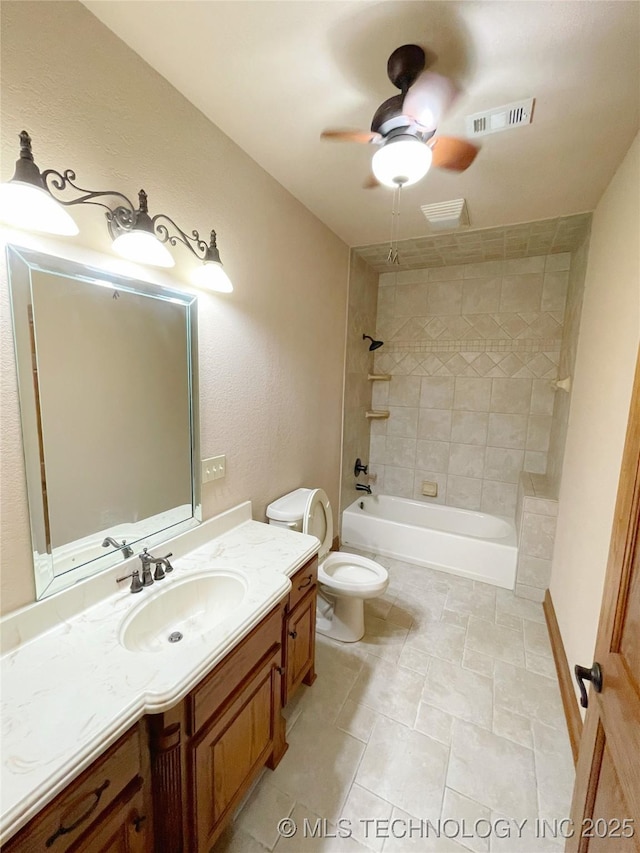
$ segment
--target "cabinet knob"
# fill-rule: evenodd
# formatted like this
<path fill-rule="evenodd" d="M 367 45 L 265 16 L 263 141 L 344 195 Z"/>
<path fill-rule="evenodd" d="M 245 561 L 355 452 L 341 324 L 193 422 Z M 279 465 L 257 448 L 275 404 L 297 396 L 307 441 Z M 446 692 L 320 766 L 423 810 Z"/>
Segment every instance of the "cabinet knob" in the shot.
<path fill-rule="evenodd" d="M 141 832 L 142 825 L 146 819 L 146 816 L 140 816 L 136 815 L 133 819 L 132 822 L 134 826 L 136 834 Z"/>
<path fill-rule="evenodd" d="M 295 630 L 289 632 L 289 636 L 294 639 L 298 638 L 297 637 L 297 633 Z"/>

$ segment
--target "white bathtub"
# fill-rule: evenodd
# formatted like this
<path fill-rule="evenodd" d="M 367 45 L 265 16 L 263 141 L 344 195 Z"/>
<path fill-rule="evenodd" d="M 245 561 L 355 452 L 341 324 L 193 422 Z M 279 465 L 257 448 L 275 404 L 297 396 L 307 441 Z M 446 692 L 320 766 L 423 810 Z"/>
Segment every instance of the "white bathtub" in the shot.
<path fill-rule="evenodd" d="M 341 543 L 347 546 L 485 582 L 509 589 L 514 589 L 517 557 L 516 531 L 513 520 L 505 517 L 385 495 L 361 497 L 343 511 Z"/>

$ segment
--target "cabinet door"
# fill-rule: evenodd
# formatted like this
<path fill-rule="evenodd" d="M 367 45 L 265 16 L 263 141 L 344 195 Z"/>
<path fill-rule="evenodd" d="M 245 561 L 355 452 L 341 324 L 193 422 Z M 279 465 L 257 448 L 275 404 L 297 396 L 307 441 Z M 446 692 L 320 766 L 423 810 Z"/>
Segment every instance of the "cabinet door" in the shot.
<path fill-rule="evenodd" d="M 281 648 L 278 643 L 248 677 L 230 702 L 191 747 L 192 794 L 195 816 L 196 850 L 200 853 L 208 851 L 224 828 L 228 818 L 273 750 L 280 722 L 280 665 Z"/>
<path fill-rule="evenodd" d="M 288 701 L 302 682 L 310 684 L 315 680 L 314 664 L 315 650 L 316 594 L 315 586 L 311 593 L 307 594 L 288 615 L 285 622 L 286 640 L 286 678 L 283 685 L 283 706 Z"/>
<path fill-rule="evenodd" d="M 113 808 L 99 821 L 69 848 L 69 853 L 148 853 L 151 849 L 151 816 L 145 814 L 143 792 L 139 785 L 129 796 L 125 790 L 122 799 L 114 803 Z"/>

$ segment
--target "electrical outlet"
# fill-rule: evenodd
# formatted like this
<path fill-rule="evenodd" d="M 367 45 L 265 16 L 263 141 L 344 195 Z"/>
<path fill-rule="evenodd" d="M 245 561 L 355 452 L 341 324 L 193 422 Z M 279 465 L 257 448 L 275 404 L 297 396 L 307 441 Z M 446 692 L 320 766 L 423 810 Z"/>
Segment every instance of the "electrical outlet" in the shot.
<path fill-rule="evenodd" d="M 224 478 L 226 471 L 226 456 L 224 455 L 217 456 L 202 460 L 201 466 L 201 481 L 203 484 L 214 480 Z"/>

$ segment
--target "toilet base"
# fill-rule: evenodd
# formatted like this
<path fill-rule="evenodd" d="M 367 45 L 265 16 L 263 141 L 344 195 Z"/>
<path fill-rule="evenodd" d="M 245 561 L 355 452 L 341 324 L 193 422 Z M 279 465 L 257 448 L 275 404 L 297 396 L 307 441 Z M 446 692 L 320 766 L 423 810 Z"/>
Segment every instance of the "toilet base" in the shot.
<path fill-rule="evenodd" d="M 365 634 L 364 617 L 364 599 L 350 596 L 331 596 L 335 602 L 333 606 L 331 615 L 324 615 L 318 608 L 316 623 L 316 631 L 323 635 L 339 641 L 348 643 L 360 641 Z"/>

